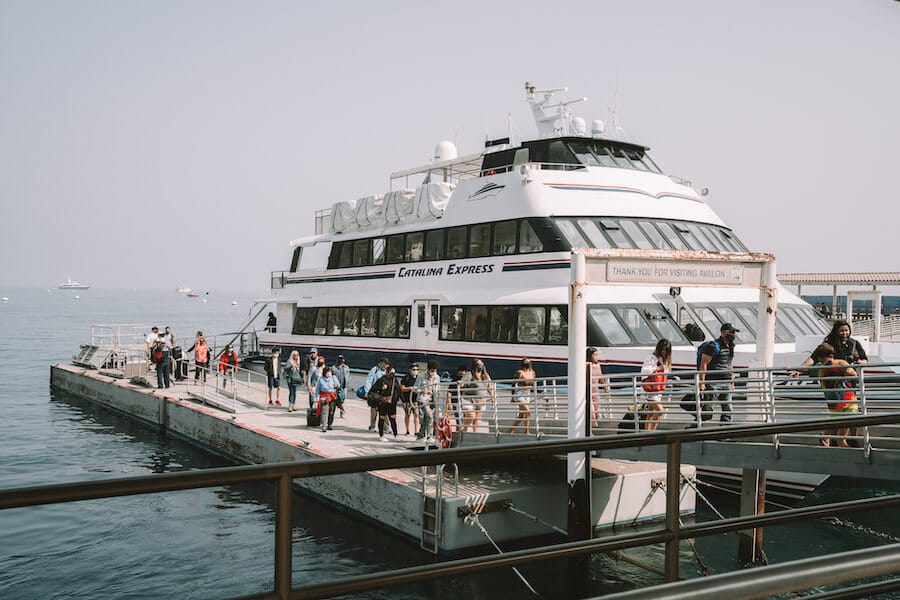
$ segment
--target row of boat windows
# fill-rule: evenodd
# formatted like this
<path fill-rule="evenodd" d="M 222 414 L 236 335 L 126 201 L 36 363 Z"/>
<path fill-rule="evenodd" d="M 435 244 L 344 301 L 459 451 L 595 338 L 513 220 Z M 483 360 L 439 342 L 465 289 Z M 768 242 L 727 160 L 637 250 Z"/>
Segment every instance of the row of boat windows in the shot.
<path fill-rule="evenodd" d="M 545 246 L 529 221 L 522 219 L 397 234 L 381 237 L 339 242 L 333 245 L 329 261 L 329 268 L 339 268 L 398 263 L 533 253 L 543 251 Z"/>
<path fill-rule="evenodd" d="M 716 251 L 721 252 L 746 252 L 746 247 L 732 232 L 724 228 L 712 225 L 680 221 L 669 221 L 646 219 L 582 218 L 558 218 L 554 222 L 571 247 L 661 249 Z"/>
<path fill-rule="evenodd" d="M 606 140 L 593 140 L 580 138 L 564 139 L 546 140 L 538 140 L 524 143 L 521 148 L 514 148 L 486 154 L 482 164 L 482 174 L 491 174 L 508 170 L 515 164 L 527 162 L 542 163 L 542 168 L 563 170 L 582 169 L 586 166 L 598 166 L 630 169 L 662 174 L 662 170 L 650 158 L 642 147 L 618 143 Z"/>
<path fill-rule="evenodd" d="M 730 231 L 719 226 L 689 222 L 653 219 L 629 219 L 605 217 L 573 217 L 548 220 L 520 219 L 382 236 L 333 243 L 328 266 L 332 269 L 375 265 L 561 251 L 573 248 L 602 248 L 699 250 L 718 252 L 747 252 L 746 246 Z M 291 267 L 296 271 L 296 259 Z"/>
<path fill-rule="evenodd" d="M 439 307 L 432 305 L 431 326 L 439 326 L 439 339 L 453 341 L 564 345 L 568 342 L 568 318 L 566 305 L 481 306 L 477 305 L 447 305 Z M 689 345 L 691 341 L 665 308 L 657 304 L 635 305 L 589 305 L 588 310 L 588 344 L 606 347 L 631 346 L 652 346 L 661 338 L 667 338 L 675 345 Z M 383 307 L 325 307 L 296 309 L 292 329 L 294 335 L 362 336 L 388 338 L 409 338 L 411 312 L 408 306 Z M 727 305 L 706 304 L 690 306 L 709 331 L 718 332 L 721 323 L 732 322 L 738 329 L 736 343 L 755 343 L 757 336 L 756 326 L 758 317 L 756 305 Z M 799 335 L 824 335 L 829 328 L 810 308 L 784 306 L 779 308 L 776 324 L 776 342 L 792 342 Z M 418 318 L 419 327 L 424 327 L 426 316 L 422 305 Z M 691 318 L 683 317 L 681 323 L 692 323 Z"/>
<path fill-rule="evenodd" d="M 326 335 L 359 336 L 390 338 L 410 338 L 410 306 L 389 306 L 387 307 L 354 307 L 296 308 L 292 329 L 293 335 Z"/>

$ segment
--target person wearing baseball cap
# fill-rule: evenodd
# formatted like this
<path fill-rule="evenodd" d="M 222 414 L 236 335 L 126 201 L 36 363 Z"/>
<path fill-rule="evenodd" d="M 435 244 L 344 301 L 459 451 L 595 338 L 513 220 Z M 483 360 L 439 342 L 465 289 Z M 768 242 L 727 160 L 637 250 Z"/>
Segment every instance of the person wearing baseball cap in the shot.
<path fill-rule="evenodd" d="M 734 354 L 734 342 L 736 334 L 739 330 L 730 321 L 721 324 L 719 338 L 703 343 L 699 348 L 700 356 L 697 368 L 699 372 L 699 389 L 705 401 L 718 402 L 721 408 L 720 422 L 724 424 L 730 424 L 733 419 L 732 395 L 734 387 L 734 376 L 732 370 L 732 365 Z"/>

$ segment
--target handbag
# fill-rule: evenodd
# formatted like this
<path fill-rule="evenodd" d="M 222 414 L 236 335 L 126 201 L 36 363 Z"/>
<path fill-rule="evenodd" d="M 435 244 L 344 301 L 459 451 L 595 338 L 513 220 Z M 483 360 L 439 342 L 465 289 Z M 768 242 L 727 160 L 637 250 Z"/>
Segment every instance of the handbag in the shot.
<path fill-rule="evenodd" d="M 642 381 L 642 387 L 645 392 L 650 392 L 655 393 L 662 392 L 665 388 L 666 376 L 662 374 L 661 369 L 657 369 L 654 373 L 645 377 Z"/>
<path fill-rule="evenodd" d="M 693 415 L 695 420 L 697 420 L 697 404 L 695 392 L 689 392 L 683 396 L 679 404 L 680 408 Z M 703 422 L 712 419 L 714 410 L 711 403 L 707 402 L 700 402 L 700 417 Z"/>

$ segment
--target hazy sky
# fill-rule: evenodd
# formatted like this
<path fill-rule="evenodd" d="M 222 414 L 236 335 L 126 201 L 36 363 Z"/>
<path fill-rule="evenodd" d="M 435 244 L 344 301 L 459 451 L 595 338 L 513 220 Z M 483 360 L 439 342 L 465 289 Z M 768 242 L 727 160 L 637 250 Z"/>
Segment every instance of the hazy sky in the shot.
<path fill-rule="evenodd" d="M 267 293 L 269 272 L 289 266 L 289 240 L 313 233 L 313 212 L 340 200 L 387 192 L 390 172 L 426 163 L 440 139 L 456 140 L 461 154 L 478 151 L 486 135 L 505 135 L 510 112 L 517 130 L 529 137 L 535 133 L 522 88 L 526 79 L 542 87 L 569 86 L 570 97 L 588 96 L 576 114 L 606 120 L 618 90 L 618 114 L 629 140 L 648 145 L 663 170 L 710 189 L 709 203 L 753 250 L 775 252 L 780 272 L 840 270 L 900 270 L 897 236 L 900 191 L 900 3 L 895 0 L 689 1 L 452 2 L 144 1 L 0 0 L 0 288 L 18 284 L 51 286 L 69 276 L 102 287 L 238 289 Z"/>

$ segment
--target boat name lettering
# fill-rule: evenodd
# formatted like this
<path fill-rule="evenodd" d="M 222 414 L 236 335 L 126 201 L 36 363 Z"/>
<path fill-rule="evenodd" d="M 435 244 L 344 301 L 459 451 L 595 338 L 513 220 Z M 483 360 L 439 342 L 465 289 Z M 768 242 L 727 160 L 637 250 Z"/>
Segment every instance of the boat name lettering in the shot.
<path fill-rule="evenodd" d="M 416 268 L 411 268 L 401 267 L 398 272 L 397 278 L 414 277 L 435 277 L 445 275 L 458 275 L 475 274 L 492 273 L 494 270 L 494 264 L 464 265 L 450 264 L 445 271 L 444 267 Z"/>

